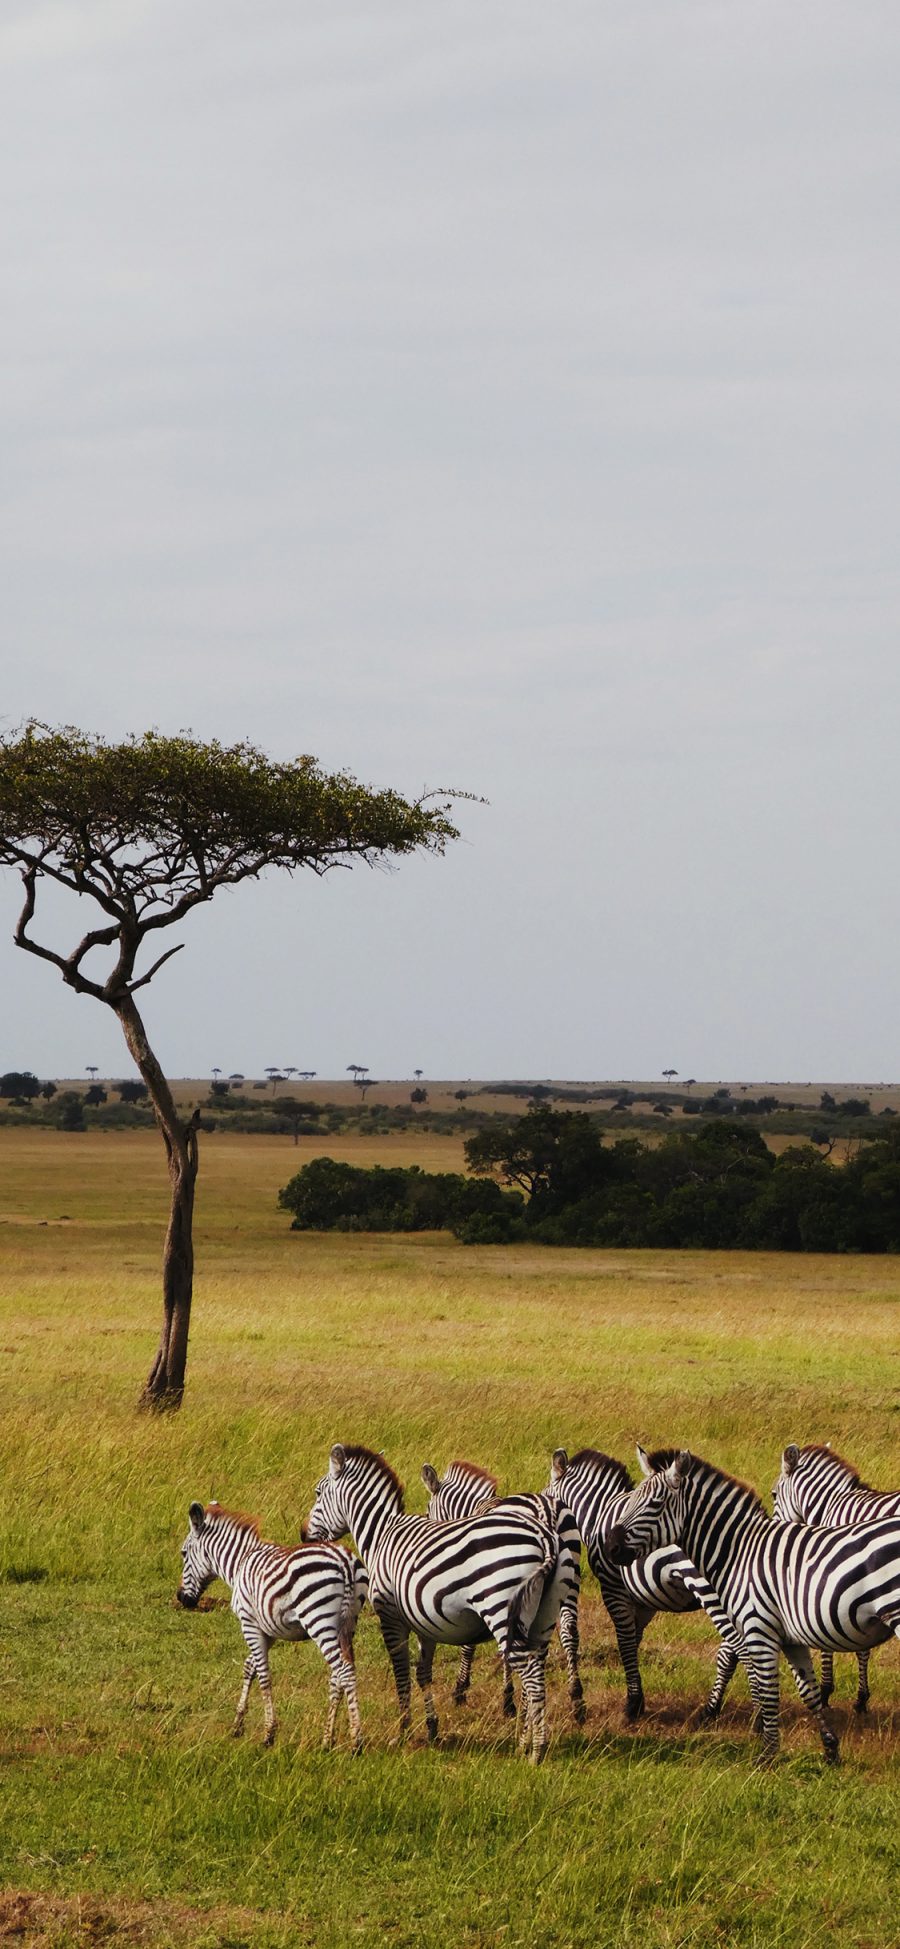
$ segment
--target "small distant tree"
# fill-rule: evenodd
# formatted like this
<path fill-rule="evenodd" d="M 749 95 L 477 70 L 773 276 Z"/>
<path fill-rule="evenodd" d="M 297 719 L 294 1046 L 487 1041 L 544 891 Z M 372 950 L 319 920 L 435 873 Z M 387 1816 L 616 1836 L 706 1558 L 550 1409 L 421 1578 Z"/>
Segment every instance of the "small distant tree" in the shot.
<path fill-rule="evenodd" d="M 98 1066 L 94 1065 L 86 1065 L 85 1067 L 87 1076 L 96 1077 L 99 1072 Z"/>
<path fill-rule="evenodd" d="M 421 1068 L 416 1068 L 414 1071 L 414 1075 L 417 1081 L 419 1081 L 424 1073 Z"/>
<path fill-rule="evenodd" d="M 347 1066 L 347 1072 L 353 1076 L 354 1082 L 359 1082 L 360 1077 L 365 1076 L 368 1072 L 368 1066 L 352 1063 Z"/>
<path fill-rule="evenodd" d="M 416 1106 L 422 1105 L 428 1101 L 428 1094 L 427 1090 L 421 1087 L 416 1087 L 410 1094 L 410 1102 Z M 422 1072 L 416 1072 L 418 1075 Z"/>
<path fill-rule="evenodd" d="M 277 1083 L 285 1081 L 284 1076 L 277 1066 L 267 1066 L 264 1073 L 271 1080 L 274 1095 L 277 1088 Z"/>
<path fill-rule="evenodd" d="M 101 1084 L 93 1083 L 84 1095 L 84 1104 L 88 1107 L 99 1107 L 107 1101 L 107 1092 Z"/>
<path fill-rule="evenodd" d="M 59 1105 L 59 1129 L 66 1131 L 83 1131 L 86 1127 L 84 1116 L 84 1105 L 82 1097 L 77 1092 L 70 1091 L 61 1093 Z"/>
<path fill-rule="evenodd" d="M 243 1073 L 239 1072 L 232 1072 L 229 1077 L 229 1082 L 235 1084 L 243 1083 L 245 1079 Z"/>
<path fill-rule="evenodd" d="M 114 1089 L 123 1104 L 134 1104 L 149 1100 L 149 1090 L 147 1084 L 137 1079 L 127 1079 L 113 1085 Z"/>
<path fill-rule="evenodd" d="M 311 1080 L 315 1078 L 317 1074 L 317 1072 L 309 1070 L 301 1070 L 297 1072 L 301 1080 Z"/>
<path fill-rule="evenodd" d="M 111 1008 L 149 1092 L 165 1148 L 170 1184 L 170 1214 L 163 1259 L 163 1315 L 159 1346 L 141 1400 L 152 1407 L 180 1406 L 183 1395 L 193 1280 L 193 1209 L 198 1166 L 199 1108 L 182 1118 L 139 1011 L 136 997 L 183 946 L 178 941 L 142 968 L 143 952 L 226 886 L 257 878 L 268 867 L 316 872 L 423 850 L 439 853 L 456 834 L 446 803 L 407 802 L 393 791 L 373 792 L 346 774 L 324 774 L 310 757 L 279 764 L 246 742 L 230 747 L 150 732 L 113 745 L 69 727 L 54 729 L 32 722 L 0 738 L 0 863 L 19 872 L 25 896 L 14 935 L 16 946 L 56 968 L 69 988 Z M 47 882 L 95 903 L 99 919 L 67 953 L 33 934 L 39 892 Z"/>
<path fill-rule="evenodd" d="M 32 1099 L 39 1094 L 41 1087 L 38 1077 L 31 1072 L 6 1072 L 0 1078 L 0 1098 L 7 1098 L 20 1101 Z"/>
<path fill-rule="evenodd" d="M 57 1094 L 57 1088 L 56 1084 L 49 1080 L 41 1087 L 40 1094 L 43 1099 L 48 1102 Z"/>
<path fill-rule="evenodd" d="M 213 1079 L 216 1080 L 222 1075 L 221 1066 L 212 1066 L 211 1073 Z"/>
<path fill-rule="evenodd" d="M 471 1092 L 464 1089 L 459 1089 L 454 1092 L 454 1099 L 459 1102 L 462 1103 L 467 1100 L 471 1094 Z"/>
<path fill-rule="evenodd" d="M 661 1072 L 666 1082 L 671 1083 L 673 1079 L 677 1077 L 678 1073 L 676 1069 L 672 1068 L 667 1068 Z"/>

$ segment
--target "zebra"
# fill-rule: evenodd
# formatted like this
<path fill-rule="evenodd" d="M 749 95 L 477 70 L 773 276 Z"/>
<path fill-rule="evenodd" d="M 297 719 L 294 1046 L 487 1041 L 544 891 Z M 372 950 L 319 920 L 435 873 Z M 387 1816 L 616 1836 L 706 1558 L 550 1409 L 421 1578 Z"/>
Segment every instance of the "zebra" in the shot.
<path fill-rule="evenodd" d="M 791 1443 L 783 1451 L 780 1474 L 774 1488 L 775 1512 L 777 1519 L 802 1522 L 812 1527 L 836 1529 L 900 1516 L 900 1493 L 875 1491 L 862 1481 L 857 1470 L 826 1444 L 801 1448 Z M 859 1682 L 854 1708 L 859 1715 L 866 1712 L 870 1696 L 868 1681 L 869 1648 L 857 1651 Z M 822 1651 L 820 1688 L 824 1705 L 828 1703 L 834 1689 L 833 1652 Z"/>
<path fill-rule="evenodd" d="M 657 1612 L 680 1613 L 705 1608 L 720 1635 L 715 1684 L 703 1710 L 708 1722 L 716 1718 L 738 1661 L 740 1646 L 729 1617 L 708 1583 L 675 1545 L 659 1549 L 643 1559 L 626 1564 L 617 1559 L 615 1532 L 620 1510 L 635 1486 L 625 1464 L 595 1449 L 585 1448 L 570 1457 L 564 1447 L 553 1451 L 548 1494 L 563 1494 L 572 1511 L 614 1630 L 626 1680 L 625 1721 L 634 1722 L 646 1710 L 638 1654 L 644 1631 Z"/>
<path fill-rule="evenodd" d="M 428 1521 L 442 1522 L 479 1514 L 497 1499 L 498 1479 L 478 1465 L 464 1460 L 456 1460 L 450 1464 L 442 1481 L 432 1465 L 426 1463 L 421 1470 L 422 1479 L 429 1491 Z M 577 1607 L 564 1602 L 561 1607 L 557 1625 L 566 1661 L 573 1715 L 576 1724 L 583 1724 L 586 1717 L 579 1667 L 579 1636 Z M 453 1703 L 460 1707 L 467 1702 L 476 1645 L 463 1646 L 453 1693 Z M 512 1671 L 508 1659 L 503 1659 L 504 1684 L 501 1707 L 505 1717 L 515 1717 L 516 1709 Z"/>
<path fill-rule="evenodd" d="M 182 1572 L 176 1600 L 186 1609 L 195 1609 L 204 1590 L 218 1577 L 232 1588 L 231 1607 L 239 1622 L 249 1651 L 243 1666 L 243 1682 L 232 1733 L 240 1738 L 254 1676 L 258 1679 L 265 1715 L 264 1745 L 271 1748 L 277 1732 L 269 1666 L 269 1649 L 275 1640 L 314 1640 L 329 1666 L 329 1700 L 323 1746 L 332 1747 L 340 1696 L 346 1697 L 353 1753 L 361 1751 L 362 1741 L 353 1647 L 355 1628 L 368 1591 L 368 1575 L 362 1562 L 337 1543 L 288 1549 L 260 1540 L 257 1520 L 225 1509 L 214 1500 L 204 1508 L 198 1501 L 190 1504 L 188 1533 L 182 1548 Z"/>
<path fill-rule="evenodd" d="M 351 1534 L 370 1573 L 370 1595 L 394 1673 L 399 1705 L 401 1738 L 410 1728 L 409 1631 L 417 1633 L 420 1653 L 415 1672 L 423 1697 L 429 1742 L 435 1740 L 439 1729 L 431 1681 L 436 1643 L 466 1644 L 492 1638 L 521 1674 L 523 1704 L 519 1724 L 519 1748 L 538 1764 L 546 1748 L 544 1668 L 548 1643 L 563 1599 L 578 1592 L 581 1555 L 572 1517 L 540 1498 L 540 1516 L 531 1498 L 510 1497 L 495 1502 L 479 1515 L 440 1525 L 403 1512 L 403 1487 L 385 1459 L 364 1447 L 333 1444 L 327 1473 L 319 1482 L 304 1533 L 309 1541 Z"/>
<path fill-rule="evenodd" d="M 815 1529 L 769 1517 L 754 1490 L 690 1452 L 669 1450 L 651 1459 L 662 1464 L 632 1495 L 618 1517 L 627 1546 L 643 1552 L 676 1541 L 716 1589 L 741 1633 L 753 1698 L 761 1720 L 765 1754 L 774 1757 L 779 1739 L 778 1656 L 783 1649 L 802 1699 L 815 1718 L 827 1761 L 839 1761 L 839 1742 L 826 1716 L 808 1647 L 833 1651 L 858 1650 L 900 1635 L 900 1518 L 836 1529 Z"/>

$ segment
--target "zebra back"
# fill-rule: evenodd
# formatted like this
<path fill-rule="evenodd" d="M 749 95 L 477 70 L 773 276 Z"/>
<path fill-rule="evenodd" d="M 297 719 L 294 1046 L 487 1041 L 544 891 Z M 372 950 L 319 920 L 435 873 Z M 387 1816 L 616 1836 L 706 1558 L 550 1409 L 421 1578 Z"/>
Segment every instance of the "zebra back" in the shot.
<path fill-rule="evenodd" d="M 450 1464 L 442 1481 L 429 1463 L 422 1466 L 421 1476 L 431 1495 L 426 1515 L 431 1522 L 451 1521 L 474 1515 L 488 1507 L 497 1498 L 498 1480 L 486 1470 L 469 1461 L 457 1460 Z"/>
<path fill-rule="evenodd" d="M 799 1521 L 814 1527 L 841 1528 L 900 1516 L 900 1492 L 882 1492 L 863 1482 L 856 1468 L 827 1445 L 808 1445 L 802 1448 L 790 1443 L 783 1452 L 780 1474 L 774 1490 L 776 1518 L 785 1521 Z"/>

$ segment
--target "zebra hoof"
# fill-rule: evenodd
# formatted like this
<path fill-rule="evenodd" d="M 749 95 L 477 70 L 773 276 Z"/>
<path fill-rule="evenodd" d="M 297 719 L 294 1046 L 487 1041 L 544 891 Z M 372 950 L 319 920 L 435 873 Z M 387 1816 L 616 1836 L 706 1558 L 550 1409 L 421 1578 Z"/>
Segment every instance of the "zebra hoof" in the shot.
<path fill-rule="evenodd" d="M 517 1711 L 514 1694 L 505 1692 L 503 1696 L 502 1707 L 503 1716 L 509 1718 L 515 1718 L 517 1715 Z"/>
<path fill-rule="evenodd" d="M 573 1703 L 573 1717 L 576 1725 L 582 1726 L 586 1723 L 587 1717 L 587 1708 L 582 1698 Z"/>
<path fill-rule="evenodd" d="M 232 1738 L 237 1739 L 242 1738 L 244 1731 L 244 1722 L 241 1718 L 234 1722 L 231 1733 Z"/>
<path fill-rule="evenodd" d="M 835 1738 L 824 1743 L 824 1750 L 826 1762 L 832 1766 L 836 1766 L 840 1765 L 840 1751 L 838 1742 Z"/>
<path fill-rule="evenodd" d="M 430 1718 L 426 1720 L 426 1727 L 428 1742 L 430 1744 L 436 1743 L 438 1736 L 438 1722 L 437 1718 Z"/>
<path fill-rule="evenodd" d="M 864 1696 L 859 1696 L 854 1704 L 854 1711 L 859 1715 L 866 1715 L 868 1710 L 869 1698 L 868 1693 Z"/>
<path fill-rule="evenodd" d="M 275 1729 L 273 1728 L 265 1734 L 262 1744 L 264 1748 L 271 1749 L 275 1743 Z"/>
<path fill-rule="evenodd" d="M 458 1688 L 453 1691 L 452 1700 L 455 1707 L 460 1708 L 467 1706 L 468 1699 L 467 1690 Z"/>
<path fill-rule="evenodd" d="M 629 1695 L 626 1702 L 625 1717 L 627 1723 L 633 1723 L 645 1713 L 645 1702 L 643 1693 Z"/>

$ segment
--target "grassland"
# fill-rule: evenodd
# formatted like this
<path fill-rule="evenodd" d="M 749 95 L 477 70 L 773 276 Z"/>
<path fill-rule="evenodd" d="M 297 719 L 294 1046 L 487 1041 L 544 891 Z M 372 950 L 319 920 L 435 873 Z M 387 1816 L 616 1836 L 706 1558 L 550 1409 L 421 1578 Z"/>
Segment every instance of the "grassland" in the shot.
<path fill-rule="evenodd" d="M 175 1420 L 138 1419 L 132 1406 L 154 1349 L 165 1185 L 158 1140 L 144 1132 L 96 1136 L 0 1131 L 0 1469 L 0 1942 L 277 1945 L 591 1949 L 817 1949 L 828 1941 L 888 1949 L 898 1930 L 900 1646 L 875 1654 L 870 1721 L 853 1724 L 850 1669 L 838 1667 L 842 1770 L 825 1772 L 814 1730 L 786 1691 L 784 1754 L 769 1774 L 753 1769 L 746 1691 L 738 1680 L 718 1731 L 698 1732 L 691 1718 L 712 1672 L 713 1646 L 703 1620 L 658 1619 L 644 1644 L 648 1718 L 626 1733 L 611 1635 L 592 1592 L 584 1616 L 587 1737 L 571 1732 L 559 1660 L 550 1675 L 551 1754 L 538 1773 L 514 1759 L 491 1657 L 480 1653 L 471 1706 L 454 1714 L 442 1661 L 443 1745 L 393 1750 L 394 1705 L 374 1620 L 365 1615 L 356 1641 L 368 1749 L 361 1761 L 317 1750 L 325 1702 L 323 1667 L 312 1647 L 281 1648 L 273 1660 L 281 1743 L 263 1753 L 254 1716 L 242 1745 L 228 1740 L 243 1647 L 226 1603 L 190 1617 L 172 1604 L 188 1501 L 211 1494 L 259 1513 L 266 1535 L 293 1539 L 332 1439 L 362 1439 L 386 1451 L 409 1485 L 408 1506 L 424 1507 L 419 1465 L 463 1453 L 491 1464 L 510 1488 L 543 1483 L 552 1447 L 590 1442 L 627 1456 L 635 1439 L 685 1442 L 768 1488 L 784 1440 L 831 1439 L 878 1481 L 900 1474 L 900 1265 L 897 1260 L 463 1248 L 437 1235 L 402 1239 L 291 1235 L 274 1195 L 310 1149 L 286 1139 L 218 1137 L 205 1143 L 198 1199 L 196 1307 L 185 1409 Z M 459 1166 L 455 1141 L 411 1135 L 378 1142 L 333 1141 L 336 1156 Z"/>

